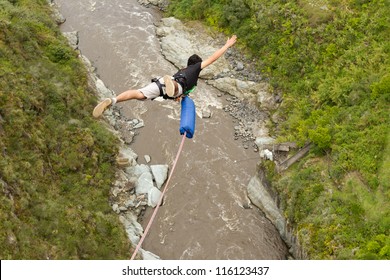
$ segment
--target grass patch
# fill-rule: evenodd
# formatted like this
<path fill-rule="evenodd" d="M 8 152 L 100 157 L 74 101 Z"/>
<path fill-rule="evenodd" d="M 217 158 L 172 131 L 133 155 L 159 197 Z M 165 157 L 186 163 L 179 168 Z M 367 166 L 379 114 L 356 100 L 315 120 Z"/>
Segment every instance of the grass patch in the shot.
<path fill-rule="evenodd" d="M 94 93 L 88 86 L 86 70 L 78 59 L 78 54 L 70 48 L 51 17 L 51 12 L 46 1 L 8 1 L 0 0 L 0 185 L 0 259 L 128 259 L 130 245 L 118 217 L 111 209 L 108 202 L 109 191 L 115 172 L 116 139 L 101 125 L 91 118 L 91 113 L 96 100 Z"/>

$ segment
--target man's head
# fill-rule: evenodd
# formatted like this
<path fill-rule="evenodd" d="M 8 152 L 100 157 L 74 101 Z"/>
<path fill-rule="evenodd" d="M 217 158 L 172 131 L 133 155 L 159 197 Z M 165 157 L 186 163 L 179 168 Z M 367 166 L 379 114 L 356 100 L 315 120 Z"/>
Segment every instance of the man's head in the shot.
<path fill-rule="evenodd" d="M 202 62 L 202 58 L 197 55 L 198 54 L 194 54 L 188 58 L 187 66 L 193 65 L 199 62 Z"/>

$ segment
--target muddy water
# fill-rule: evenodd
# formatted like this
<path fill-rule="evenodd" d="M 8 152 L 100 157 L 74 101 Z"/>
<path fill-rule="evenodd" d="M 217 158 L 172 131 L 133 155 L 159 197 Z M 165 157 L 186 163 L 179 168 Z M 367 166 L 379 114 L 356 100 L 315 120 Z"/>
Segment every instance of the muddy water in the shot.
<path fill-rule="evenodd" d="M 232 120 L 221 108 L 226 102 L 224 97 L 218 97 L 216 90 L 201 82 L 193 95 L 198 111 L 203 107 L 209 105 L 212 111 L 212 117 L 208 119 L 197 118 L 195 137 L 186 141 L 163 205 L 142 247 L 165 259 L 282 259 L 286 257 L 287 250 L 277 231 L 258 209 L 254 207 L 247 209 L 246 185 L 255 173 L 257 154 L 250 149 L 244 149 L 241 142 L 233 140 L 234 124 Z M 134 0 L 56 0 L 61 12 L 67 20 L 62 27 L 63 31 L 79 31 L 80 42 L 79 47 L 82 53 L 92 61 L 99 75 L 108 87 L 118 93 L 128 88 L 136 88 L 148 83 L 151 77 L 172 73 L 176 71 L 175 67 L 165 60 L 161 54 L 158 40 L 155 36 L 154 24 L 159 21 L 161 15 L 154 9 L 141 6 Z M 152 159 L 151 164 L 168 164 L 172 166 L 181 138 L 179 131 L 180 105 L 172 101 L 128 101 L 118 105 L 125 116 L 129 118 L 142 118 L 146 126 L 140 130 L 130 147 L 139 155 L 139 163 L 144 163 L 143 155 L 150 155 Z M 142 223 L 145 228 L 152 211 L 148 211 Z"/>

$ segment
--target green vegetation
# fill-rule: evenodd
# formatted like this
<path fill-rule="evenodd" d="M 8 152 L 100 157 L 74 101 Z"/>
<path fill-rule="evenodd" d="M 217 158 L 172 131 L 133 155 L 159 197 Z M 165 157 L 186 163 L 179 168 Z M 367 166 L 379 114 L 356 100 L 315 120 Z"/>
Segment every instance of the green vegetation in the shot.
<path fill-rule="evenodd" d="M 287 172 L 273 177 L 274 187 L 280 192 L 284 212 L 295 228 L 303 246 L 312 259 L 390 259 L 390 145 L 389 140 L 390 76 L 389 51 L 390 25 L 389 21 L 390 5 L 389 0 L 323 0 L 319 1 L 303 0 L 171 0 L 168 13 L 182 19 L 200 20 L 221 31 L 237 34 L 241 45 L 252 58 L 256 59 L 263 75 L 269 77 L 273 93 L 282 92 L 284 99 L 278 114 L 285 117 L 273 129 L 281 141 L 295 141 L 300 144 L 310 141 L 315 144 L 315 148 L 308 157 Z"/>
<path fill-rule="evenodd" d="M 66 41 L 52 19 L 46 0 L 16 0 L 10 1 L 0 0 L 0 259 L 124 259 L 129 258 L 130 245 L 118 217 L 111 209 L 108 202 L 109 190 L 115 172 L 114 167 L 116 150 L 115 139 L 102 125 L 91 119 L 91 112 L 96 101 L 94 94 L 88 87 L 86 70 L 77 58 L 77 53 L 68 47 Z"/>

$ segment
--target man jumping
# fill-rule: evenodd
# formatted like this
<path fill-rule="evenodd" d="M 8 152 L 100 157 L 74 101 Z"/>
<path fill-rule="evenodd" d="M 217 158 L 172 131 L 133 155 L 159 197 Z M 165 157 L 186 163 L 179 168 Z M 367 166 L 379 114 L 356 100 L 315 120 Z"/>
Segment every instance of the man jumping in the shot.
<path fill-rule="evenodd" d="M 204 61 L 199 56 L 195 54 L 189 57 L 187 63 L 187 67 L 178 71 L 175 75 L 171 76 L 167 75 L 161 78 L 155 79 L 148 85 L 139 89 L 130 89 L 123 92 L 114 98 L 106 98 L 95 107 L 93 111 L 93 116 L 96 118 L 100 117 L 107 108 L 117 103 L 133 99 L 139 100 L 152 99 L 162 96 L 166 99 L 174 99 L 179 98 L 182 94 L 186 94 L 192 90 L 197 84 L 201 70 L 212 64 L 224 54 L 228 48 L 234 45 L 237 39 L 236 35 L 234 35 L 226 41 L 225 45 Z"/>

